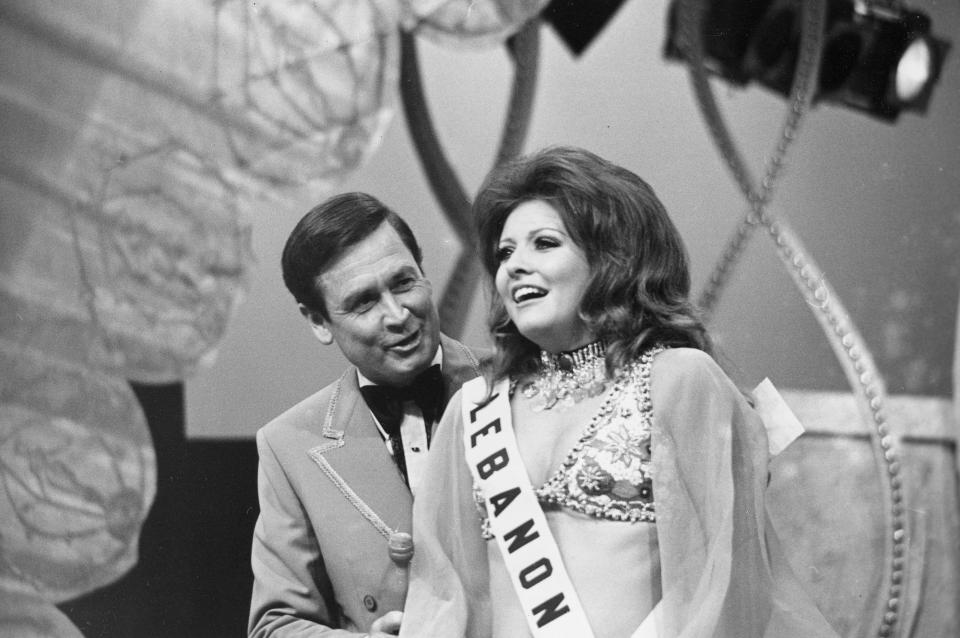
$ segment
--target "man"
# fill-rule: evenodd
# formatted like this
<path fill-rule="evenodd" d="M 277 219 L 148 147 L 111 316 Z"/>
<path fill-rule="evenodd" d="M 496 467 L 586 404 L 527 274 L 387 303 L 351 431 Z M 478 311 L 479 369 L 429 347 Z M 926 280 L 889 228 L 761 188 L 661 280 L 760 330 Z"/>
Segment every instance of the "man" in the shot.
<path fill-rule="evenodd" d="M 281 256 L 284 280 L 320 343 L 337 345 L 351 365 L 336 381 L 285 412 L 258 431 L 260 515 L 255 529 L 252 551 L 254 580 L 249 627 L 250 636 L 385 636 L 396 630 L 397 613 L 388 614 L 403 585 L 385 584 L 384 576 L 391 564 L 386 543 L 393 532 L 411 532 L 412 491 L 435 488 L 418 484 L 431 431 L 448 400 L 463 382 L 480 374 L 478 360 L 465 346 L 440 334 L 430 283 L 423 275 L 421 251 L 406 222 L 376 199 L 358 192 L 333 197 L 309 212 L 292 231 Z M 398 389 L 420 392 L 415 398 L 386 396 Z M 416 391 L 430 378 L 435 389 Z"/>

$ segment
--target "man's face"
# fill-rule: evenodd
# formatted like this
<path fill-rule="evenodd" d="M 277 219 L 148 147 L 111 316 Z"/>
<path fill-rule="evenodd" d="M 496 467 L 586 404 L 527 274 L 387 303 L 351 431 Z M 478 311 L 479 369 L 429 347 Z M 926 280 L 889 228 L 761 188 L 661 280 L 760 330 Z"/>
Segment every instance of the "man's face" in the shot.
<path fill-rule="evenodd" d="M 431 364 L 439 343 L 439 317 L 431 297 L 432 289 L 430 282 L 424 277 L 413 256 L 394 229 L 388 223 L 384 223 L 371 234 L 350 248 L 319 277 L 317 284 L 321 288 L 330 319 L 325 319 L 301 306 L 301 311 L 310 320 L 316 337 L 325 344 L 336 343 L 346 357 L 365 376 L 376 383 L 393 386 L 405 386 Z"/>

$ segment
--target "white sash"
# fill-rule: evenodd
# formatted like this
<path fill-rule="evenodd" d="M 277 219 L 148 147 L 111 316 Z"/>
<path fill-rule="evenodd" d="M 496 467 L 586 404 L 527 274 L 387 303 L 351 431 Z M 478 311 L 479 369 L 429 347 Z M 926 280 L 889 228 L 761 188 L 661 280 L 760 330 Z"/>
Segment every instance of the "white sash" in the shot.
<path fill-rule="evenodd" d="M 538 638 L 592 638 L 593 634 L 576 592 L 563 564 L 561 556 L 530 482 L 516 443 L 511 420 L 507 380 L 496 384 L 492 400 L 482 407 L 477 407 L 486 395 L 485 380 L 481 377 L 462 385 L 465 458 L 475 481 L 484 495 L 490 528 L 497 542 L 532 635 Z"/>

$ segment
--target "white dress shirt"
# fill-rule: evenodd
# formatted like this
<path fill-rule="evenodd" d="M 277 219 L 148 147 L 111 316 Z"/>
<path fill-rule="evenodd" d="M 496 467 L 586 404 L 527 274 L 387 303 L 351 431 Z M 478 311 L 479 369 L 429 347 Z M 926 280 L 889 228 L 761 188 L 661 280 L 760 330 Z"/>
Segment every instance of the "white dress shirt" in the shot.
<path fill-rule="evenodd" d="M 404 414 L 400 429 L 400 436 L 403 447 L 408 482 L 411 492 L 415 497 L 417 487 L 424 472 L 428 448 L 427 437 L 427 429 L 422 412 L 414 401 L 405 401 L 403 407 Z M 390 454 L 394 454 L 390 438 L 374 414 L 372 416 Z M 360 387 L 377 384 L 367 378 L 358 369 L 357 374 Z M 442 365 L 442 352 L 439 346 L 431 365 Z"/>

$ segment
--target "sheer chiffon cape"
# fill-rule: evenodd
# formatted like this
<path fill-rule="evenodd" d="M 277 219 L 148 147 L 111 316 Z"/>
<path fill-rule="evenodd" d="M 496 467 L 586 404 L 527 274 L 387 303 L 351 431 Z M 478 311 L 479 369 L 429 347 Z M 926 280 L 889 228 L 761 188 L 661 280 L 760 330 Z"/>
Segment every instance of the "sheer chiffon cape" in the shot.
<path fill-rule="evenodd" d="M 662 622 L 659 638 L 808 638 L 837 637 L 792 572 L 768 519 L 764 503 L 768 457 L 766 435 L 760 418 L 709 355 L 691 348 L 665 350 L 654 359 L 651 386 L 653 410 L 653 479 L 662 580 Z M 480 536 L 479 517 L 472 496 L 472 479 L 463 457 L 461 399 L 459 392 L 452 400 L 436 433 L 424 482 L 414 505 L 414 557 L 411 564 L 410 585 L 400 636 L 411 638 L 489 638 L 492 611 L 488 587 L 487 541 Z M 612 555 L 609 569 L 625 567 Z"/>

